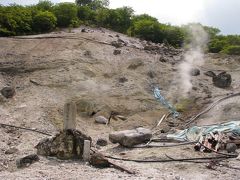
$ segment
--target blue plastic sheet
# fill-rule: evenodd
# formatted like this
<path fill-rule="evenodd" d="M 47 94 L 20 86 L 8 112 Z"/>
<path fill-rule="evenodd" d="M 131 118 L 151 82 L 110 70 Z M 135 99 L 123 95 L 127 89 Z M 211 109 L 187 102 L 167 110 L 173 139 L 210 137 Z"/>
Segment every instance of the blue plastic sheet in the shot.
<path fill-rule="evenodd" d="M 168 134 L 167 137 L 168 138 L 174 139 L 180 141 L 197 141 L 201 138 L 200 137 L 208 134 L 212 132 L 212 133 L 217 132 L 223 132 L 227 133 L 230 132 L 234 134 L 235 135 L 240 136 L 240 121 L 233 121 L 229 122 L 215 125 L 204 126 L 198 127 L 200 126 L 194 126 L 188 129 L 182 130 L 177 132 L 173 134 Z"/>
<path fill-rule="evenodd" d="M 167 101 L 161 93 L 160 89 L 157 87 L 155 87 L 154 90 L 154 96 L 158 101 L 172 112 L 173 116 L 174 117 L 178 117 L 180 115 L 179 112 L 177 112 L 173 106 Z"/>

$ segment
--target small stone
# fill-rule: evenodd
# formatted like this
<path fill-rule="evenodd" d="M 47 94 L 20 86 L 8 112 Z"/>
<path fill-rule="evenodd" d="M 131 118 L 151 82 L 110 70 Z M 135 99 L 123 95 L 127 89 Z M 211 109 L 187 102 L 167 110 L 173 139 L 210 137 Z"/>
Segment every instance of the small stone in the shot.
<path fill-rule="evenodd" d="M 142 66 L 145 64 L 140 60 L 137 59 L 133 61 L 128 67 L 128 69 L 134 70 L 141 66 Z"/>
<path fill-rule="evenodd" d="M 108 143 L 106 139 L 100 138 L 99 138 L 96 143 L 97 145 L 102 146 L 106 146 Z"/>
<path fill-rule="evenodd" d="M 0 103 L 8 102 L 7 101 L 7 100 L 1 93 L 0 95 Z"/>
<path fill-rule="evenodd" d="M 91 51 L 88 50 L 84 52 L 84 56 L 91 57 L 92 54 Z"/>
<path fill-rule="evenodd" d="M 215 77 L 217 75 L 215 73 L 211 71 L 208 71 L 203 74 L 210 77 Z"/>
<path fill-rule="evenodd" d="M 116 48 L 120 48 L 126 45 L 124 44 L 126 43 L 124 43 L 120 41 L 114 41 L 110 43 L 112 44 L 111 45 L 115 47 Z"/>
<path fill-rule="evenodd" d="M 17 148 L 13 147 L 5 151 L 5 154 L 13 154 L 17 152 L 19 150 Z"/>
<path fill-rule="evenodd" d="M 84 28 L 80 31 L 83 32 L 87 32 L 85 28 Z"/>
<path fill-rule="evenodd" d="M 36 162 L 40 160 L 39 159 L 38 155 L 34 154 L 32 154 L 27 156 L 26 156 L 22 158 L 16 160 L 16 164 L 18 168 L 20 168 L 27 167 Z"/>
<path fill-rule="evenodd" d="M 108 119 L 103 116 L 98 116 L 95 118 L 95 122 L 101 124 L 107 124 L 108 123 Z"/>
<path fill-rule="evenodd" d="M 168 61 L 163 57 L 161 56 L 159 59 L 159 61 L 164 63 Z"/>
<path fill-rule="evenodd" d="M 115 55 L 121 54 L 121 50 L 117 49 L 115 49 L 113 53 Z"/>
<path fill-rule="evenodd" d="M 98 153 L 94 153 L 91 157 L 90 160 L 90 164 L 96 167 L 101 168 L 109 167 L 110 165 L 110 163 L 108 161 L 102 154 Z"/>
<path fill-rule="evenodd" d="M 125 77 L 121 77 L 120 79 L 119 77 L 119 82 L 122 83 L 124 83 L 128 81 L 129 80 Z"/>
<path fill-rule="evenodd" d="M 149 71 L 147 74 L 149 77 L 153 79 L 156 75 L 153 71 Z"/>
<path fill-rule="evenodd" d="M 226 145 L 226 149 L 228 153 L 235 153 L 237 148 L 237 145 L 234 143 L 229 143 Z"/>
<path fill-rule="evenodd" d="M 0 91 L 2 95 L 6 98 L 12 98 L 15 94 L 16 93 L 14 88 L 12 87 L 5 87 Z"/>
<path fill-rule="evenodd" d="M 194 91 L 198 90 L 198 88 L 194 86 L 193 85 L 192 90 L 194 90 Z"/>
<path fill-rule="evenodd" d="M 190 72 L 191 76 L 196 76 L 200 75 L 200 70 L 196 68 L 192 68 L 194 69 L 190 69 L 192 70 Z"/>

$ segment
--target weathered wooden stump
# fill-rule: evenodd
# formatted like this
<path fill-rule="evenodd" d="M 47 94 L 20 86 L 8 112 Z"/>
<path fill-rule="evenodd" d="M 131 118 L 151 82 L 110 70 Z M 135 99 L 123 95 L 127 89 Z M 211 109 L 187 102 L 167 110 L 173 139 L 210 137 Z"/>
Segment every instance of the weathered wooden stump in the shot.
<path fill-rule="evenodd" d="M 45 156 L 54 156 L 60 159 L 83 159 L 84 148 L 88 148 L 90 152 L 91 137 L 87 136 L 79 131 L 77 130 L 68 129 L 61 132 L 57 134 L 53 137 L 44 139 L 38 143 L 35 147 L 37 150 L 37 154 Z M 88 140 L 88 146 L 84 147 L 85 140 Z M 88 155 L 84 155 L 86 158 L 87 156 Z M 85 154 L 87 154 L 86 150 Z"/>
<path fill-rule="evenodd" d="M 76 130 L 76 104 L 73 102 L 69 102 L 64 105 L 64 129 L 53 137 L 44 139 L 38 143 L 35 147 L 36 149 L 37 147 L 37 154 L 45 156 L 54 156 L 60 159 L 83 159 L 87 161 L 89 160 L 91 143 L 91 137 L 88 136 L 84 134 L 80 131 Z"/>
<path fill-rule="evenodd" d="M 72 129 L 76 129 L 76 116 L 77 108 L 75 103 L 73 102 L 67 102 L 64 106 L 64 130 Z"/>

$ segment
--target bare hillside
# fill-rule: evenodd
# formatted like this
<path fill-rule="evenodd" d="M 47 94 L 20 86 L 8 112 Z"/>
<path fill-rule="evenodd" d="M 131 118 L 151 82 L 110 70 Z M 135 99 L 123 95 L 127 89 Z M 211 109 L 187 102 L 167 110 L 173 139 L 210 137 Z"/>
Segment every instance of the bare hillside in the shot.
<path fill-rule="evenodd" d="M 77 128 L 92 137 L 94 142 L 100 137 L 107 138 L 109 133 L 115 130 L 123 130 L 138 127 L 152 128 L 168 110 L 153 97 L 153 88 L 159 86 L 167 100 L 181 111 L 181 120 L 171 120 L 162 123 L 160 129 L 165 132 L 183 128 L 185 123 L 192 115 L 196 114 L 213 102 L 226 95 L 240 91 L 240 56 L 227 56 L 215 54 L 205 54 L 205 63 L 197 68 L 201 71 L 199 76 L 192 76 L 192 89 L 187 96 L 183 96 L 179 79 L 179 65 L 183 60 L 183 50 L 174 48 L 161 44 L 155 44 L 130 37 L 104 29 L 93 29 L 85 27 L 86 32 L 81 32 L 82 28 L 72 30 L 72 32 L 62 31 L 47 34 L 9 38 L 0 38 L 0 88 L 11 86 L 15 88 L 17 94 L 11 99 L 0 98 L 0 122 L 12 125 L 37 129 L 53 135 L 63 128 L 63 106 L 66 101 L 75 101 L 77 105 Z M 1 141 L 0 150 L 0 179 L 7 179 L 138 179 L 237 179 L 240 175 L 239 170 L 220 167 L 216 171 L 207 169 L 204 164 L 194 164 L 185 162 L 157 163 L 147 163 L 121 162 L 124 166 L 137 170 L 137 175 L 130 175 L 114 169 L 96 169 L 79 161 L 63 161 L 41 157 L 40 161 L 24 169 L 17 169 L 15 164 L 16 158 L 35 152 L 35 146 L 45 135 L 13 128 L 0 128 Z M 133 149 L 119 148 L 109 142 L 109 145 L 99 150 L 110 154 L 137 159 L 150 158 L 164 158 L 166 153 L 174 157 L 198 157 L 206 155 L 194 151 L 192 145 L 169 148 Z M 239 120 L 240 114 L 239 96 L 227 100 L 219 104 L 199 119 L 196 123 L 203 125 L 233 120 Z M 211 70 L 217 74 L 223 71 L 228 72 L 232 77 L 231 87 L 223 89 L 214 86 L 211 77 L 207 77 L 204 73 Z M 128 118 L 124 120 L 112 120 L 109 125 L 94 124 L 94 117 L 102 115 L 108 118 L 113 111 Z M 229 165 L 238 166 L 239 160 L 229 160 Z M 6 154 L 6 151 L 13 147 L 17 149 L 14 153 Z"/>

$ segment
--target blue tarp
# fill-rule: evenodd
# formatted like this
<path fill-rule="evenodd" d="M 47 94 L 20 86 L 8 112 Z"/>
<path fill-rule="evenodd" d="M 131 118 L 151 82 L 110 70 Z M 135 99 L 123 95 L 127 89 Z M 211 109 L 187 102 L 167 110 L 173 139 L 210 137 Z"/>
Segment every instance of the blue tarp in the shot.
<path fill-rule="evenodd" d="M 240 136 L 240 121 L 232 121 L 230 122 L 224 123 L 216 125 L 211 125 L 199 127 L 200 126 L 194 126 L 188 129 L 182 130 L 177 132 L 173 134 L 168 134 L 167 137 L 168 138 L 174 139 L 180 141 L 197 141 L 201 138 L 200 137 L 208 134 L 212 132 L 231 132 L 236 135 Z"/>
<path fill-rule="evenodd" d="M 177 117 L 179 116 L 179 112 L 177 112 L 173 106 L 167 101 L 161 93 L 160 89 L 157 87 L 155 87 L 154 90 L 154 97 L 163 105 L 167 108 L 173 113 L 173 117 Z"/>

